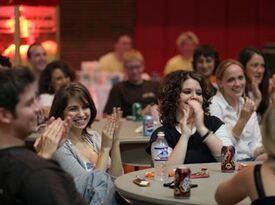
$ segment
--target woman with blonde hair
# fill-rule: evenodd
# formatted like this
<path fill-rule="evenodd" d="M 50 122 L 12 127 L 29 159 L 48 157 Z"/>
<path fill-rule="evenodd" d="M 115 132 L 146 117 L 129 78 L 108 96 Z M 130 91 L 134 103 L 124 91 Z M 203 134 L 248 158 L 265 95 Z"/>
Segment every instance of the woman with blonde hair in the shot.
<path fill-rule="evenodd" d="M 171 72 L 178 70 L 183 70 L 192 71 L 192 60 L 193 54 L 196 48 L 199 44 L 199 40 L 196 34 L 190 31 L 182 33 L 179 37 L 178 37 L 176 42 L 179 52 L 179 54 L 175 56 L 168 60 L 165 67 L 164 72 L 165 75 Z"/>

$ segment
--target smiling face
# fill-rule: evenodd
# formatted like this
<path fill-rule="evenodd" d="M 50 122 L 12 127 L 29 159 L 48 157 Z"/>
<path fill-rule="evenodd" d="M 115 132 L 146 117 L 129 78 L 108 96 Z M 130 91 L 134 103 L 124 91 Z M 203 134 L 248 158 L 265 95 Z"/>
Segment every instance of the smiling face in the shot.
<path fill-rule="evenodd" d="M 198 81 L 195 80 L 191 78 L 185 80 L 182 85 L 182 89 L 179 100 L 179 112 L 182 112 L 180 111 L 190 105 L 188 105 L 188 101 L 192 100 L 196 100 L 200 103 L 202 104 L 203 102 L 202 89 Z"/>
<path fill-rule="evenodd" d="M 64 119 L 69 116 L 72 120 L 72 124 L 71 129 L 80 129 L 82 130 L 86 128 L 91 117 L 91 111 L 88 103 L 84 103 L 80 98 L 76 97 L 71 97 L 73 98 L 69 99 L 67 106 L 64 111 Z"/>
<path fill-rule="evenodd" d="M 70 78 L 66 75 L 64 73 L 61 69 L 57 68 L 52 72 L 51 79 L 51 84 L 54 91 L 55 92 L 61 87 L 64 85 L 68 84 L 70 82 Z"/>
<path fill-rule="evenodd" d="M 15 132 L 20 136 L 18 137 L 23 139 L 29 135 L 33 132 L 37 131 L 37 118 L 40 108 L 41 108 L 36 99 L 36 92 L 35 85 L 33 84 L 29 84 L 31 85 L 26 86 L 25 91 L 20 94 L 18 103 L 15 110 L 16 116 L 14 116 L 13 125 Z"/>
<path fill-rule="evenodd" d="M 235 64 L 231 64 L 231 65 L 227 67 L 223 74 L 222 78 L 218 82 L 220 88 L 226 100 L 230 102 L 233 101 L 235 102 L 243 95 L 245 87 L 245 83 L 246 83 L 244 74 L 243 70 L 240 66 Z"/>
<path fill-rule="evenodd" d="M 265 62 L 263 56 L 260 55 L 256 53 L 254 53 L 251 58 L 247 63 L 245 67 L 246 72 L 247 76 L 252 82 L 254 81 L 258 84 L 260 84 L 262 81 L 265 70 Z"/>
<path fill-rule="evenodd" d="M 205 77 L 207 78 L 211 76 L 212 75 L 215 68 L 215 59 L 213 57 L 209 56 L 205 57 L 206 56 L 201 56 L 197 59 L 196 64 L 196 71 L 201 74 Z"/>
<path fill-rule="evenodd" d="M 46 50 L 40 45 L 34 45 L 30 50 L 30 54 L 29 61 L 32 66 L 34 72 L 37 73 L 41 73 L 45 68 L 47 64 L 47 57 Z"/>

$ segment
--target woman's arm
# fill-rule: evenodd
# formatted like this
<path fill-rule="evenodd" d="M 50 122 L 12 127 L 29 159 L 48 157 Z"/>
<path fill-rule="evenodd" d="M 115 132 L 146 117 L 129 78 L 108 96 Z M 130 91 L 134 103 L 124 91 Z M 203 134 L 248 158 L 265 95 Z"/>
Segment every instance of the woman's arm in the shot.
<path fill-rule="evenodd" d="M 200 103 L 196 100 L 191 100 L 188 102 L 191 107 L 192 107 L 194 111 L 195 125 L 198 132 L 202 137 L 206 137 L 203 142 L 208 146 L 213 156 L 219 156 L 221 152 L 221 149 L 223 145 L 221 140 L 212 132 L 208 132 L 212 130 L 210 130 L 205 126 L 204 121 L 204 112 Z"/>
<path fill-rule="evenodd" d="M 103 129 L 102 134 L 101 148 L 99 152 L 98 158 L 96 163 L 95 168 L 96 169 L 103 171 L 107 171 L 108 165 L 109 155 L 112 147 L 113 135 L 115 129 L 115 125 L 113 121 L 112 120 L 112 116 L 108 116 L 107 119 L 107 121 Z"/>
<path fill-rule="evenodd" d="M 262 94 L 259 87 L 259 83 L 258 80 L 255 79 L 255 77 L 252 77 L 251 82 L 251 88 L 254 98 L 255 108 L 257 109 L 259 106 L 262 100 Z"/>
<path fill-rule="evenodd" d="M 262 144 L 262 136 L 258 120 L 256 113 L 254 112 L 251 117 L 249 126 L 251 127 L 247 128 L 252 130 L 250 138 L 251 140 L 249 144 L 248 144 L 250 149 L 253 154 L 253 155 L 256 159 L 259 155 L 261 155 L 265 153 L 265 150 Z"/>
<path fill-rule="evenodd" d="M 249 195 L 248 190 L 248 184 L 252 184 L 247 181 L 249 180 L 253 180 L 252 174 L 253 172 L 253 167 L 248 167 L 243 170 L 237 173 L 234 177 L 227 181 L 221 183 L 218 187 L 215 194 L 215 198 L 218 204 L 223 205 L 231 205 L 235 204 L 239 202 Z"/>
<path fill-rule="evenodd" d="M 221 155 L 221 151 L 223 144 L 221 140 L 214 134 L 211 132 L 208 136 L 204 141 L 204 143 L 206 143 L 210 150 L 213 156 L 218 157 Z"/>
<path fill-rule="evenodd" d="M 189 115 L 190 109 L 191 108 L 187 108 L 182 110 L 183 115 L 182 113 L 183 118 L 180 120 L 181 136 L 178 142 L 173 150 L 170 155 L 168 161 L 169 164 L 180 164 L 184 163 L 185 158 L 188 144 L 188 141 L 191 135 L 191 129 L 192 125 L 188 124 L 190 125 L 187 124 L 187 119 Z"/>
<path fill-rule="evenodd" d="M 172 151 L 169 157 L 168 162 L 169 164 L 174 165 L 179 164 L 183 164 L 185 159 L 187 149 L 188 141 L 189 137 L 187 136 L 181 135 L 181 136 L 177 144 L 173 150 Z"/>
<path fill-rule="evenodd" d="M 110 174 L 117 177 L 123 174 L 123 168 L 121 159 L 119 137 L 119 131 L 122 124 L 121 120 L 122 114 L 122 110 L 121 112 L 120 108 L 114 108 L 113 111 L 113 118 L 115 125 L 114 135 L 113 140 L 111 152 L 111 163 Z"/>
<path fill-rule="evenodd" d="M 252 114 L 255 110 L 255 104 L 252 100 L 247 97 L 245 98 L 245 102 L 241 110 L 239 118 L 235 125 L 232 129 L 232 133 L 236 140 L 238 141 L 240 138 L 244 128 L 250 118 Z"/>

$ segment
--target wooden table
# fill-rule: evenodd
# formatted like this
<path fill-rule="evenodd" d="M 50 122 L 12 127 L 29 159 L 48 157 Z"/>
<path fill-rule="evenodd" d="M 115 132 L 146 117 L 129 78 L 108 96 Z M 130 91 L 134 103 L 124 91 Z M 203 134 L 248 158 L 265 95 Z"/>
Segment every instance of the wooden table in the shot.
<path fill-rule="evenodd" d="M 236 173 L 222 173 L 220 169 L 220 163 L 207 163 L 203 164 L 191 164 L 185 165 L 190 168 L 193 173 L 199 171 L 203 167 L 208 168 L 210 174 L 210 178 L 192 179 L 192 184 L 198 184 L 198 187 L 191 189 L 191 197 L 187 199 L 175 199 L 173 193 L 173 189 L 164 187 L 162 182 L 154 181 L 153 179 L 149 179 L 150 183 L 150 187 L 140 187 L 133 183 L 133 179 L 137 176 L 144 177 L 145 172 L 155 170 L 152 168 L 139 171 L 132 172 L 118 177 L 115 181 L 115 187 L 123 196 L 132 201 L 136 204 L 149 205 L 157 205 L 161 204 L 166 205 L 170 204 L 177 205 L 212 205 L 216 203 L 214 196 L 217 187 L 219 183 L 223 181 L 232 177 Z M 247 198 L 238 204 L 243 205 L 249 205 L 251 204 L 250 200 Z M 176 166 L 172 166 L 168 168 L 171 170 Z M 171 176 L 169 180 L 174 180 Z"/>
<path fill-rule="evenodd" d="M 147 137 L 143 136 L 142 132 L 137 134 L 136 129 L 142 125 L 142 122 L 138 122 L 131 120 L 125 120 L 127 119 L 123 120 L 121 128 L 119 133 L 120 145 L 121 155 L 123 164 L 137 167 L 138 166 L 151 166 L 151 156 L 149 155 L 145 152 L 145 148 L 150 138 L 151 137 Z M 106 122 L 106 119 L 101 119 L 103 120 L 93 122 L 91 129 L 95 130 L 99 133 L 101 133 L 104 126 Z"/>

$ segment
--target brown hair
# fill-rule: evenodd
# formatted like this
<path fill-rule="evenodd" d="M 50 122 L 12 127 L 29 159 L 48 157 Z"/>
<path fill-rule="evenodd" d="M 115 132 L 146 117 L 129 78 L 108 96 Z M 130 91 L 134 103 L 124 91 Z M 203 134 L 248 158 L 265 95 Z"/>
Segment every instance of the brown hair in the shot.
<path fill-rule="evenodd" d="M 41 43 L 40 42 L 36 42 L 32 44 L 28 47 L 27 54 L 27 58 L 30 59 L 31 57 L 31 49 L 34 47 L 38 46 L 43 47 Z"/>
<path fill-rule="evenodd" d="M 244 68 L 243 66 L 239 61 L 232 59 L 228 59 L 223 61 L 222 61 L 217 68 L 216 73 L 216 78 L 221 81 L 223 77 L 225 71 L 229 66 L 233 65 L 237 65 L 241 67 L 244 72 Z"/>
<path fill-rule="evenodd" d="M 131 61 L 136 60 L 143 62 L 144 62 L 144 59 L 141 53 L 142 52 L 137 51 L 139 50 L 132 49 L 131 50 L 124 53 L 123 57 L 123 61 L 124 63 L 127 62 Z"/>
<path fill-rule="evenodd" d="M 56 93 L 51 107 L 50 113 L 49 117 L 54 116 L 55 118 L 59 118 L 59 117 L 64 120 L 64 111 L 67 106 L 70 99 L 74 97 L 81 99 L 81 101 L 85 104 L 87 104 L 91 112 L 91 117 L 85 129 L 84 128 L 84 132 L 87 132 L 87 127 L 90 127 L 94 120 L 95 120 L 97 112 L 95 105 L 89 92 L 85 86 L 80 83 L 76 82 L 72 83 L 70 83 L 67 85 L 59 89 Z"/>
<path fill-rule="evenodd" d="M 208 114 L 209 110 L 208 109 L 210 103 L 209 100 L 211 96 L 211 91 L 208 82 L 201 74 L 189 71 L 177 70 L 179 71 L 172 72 L 165 76 L 161 85 L 158 96 L 160 113 L 160 120 L 164 126 L 174 127 L 175 125 L 179 123 L 177 119 L 177 115 L 179 104 L 179 100 L 182 89 L 182 84 L 188 79 L 194 79 L 199 83 L 202 90 L 203 103 L 202 106 L 205 113 Z"/>
<path fill-rule="evenodd" d="M 263 116 L 262 135 L 263 145 L 264 145 L 266 153 L 268 154 L 268 160 L 274 172 L 275 172 L 275 128 L 274 124 L 275 120 L 275 104 L 273 104 L 273 105 L 269 107 L 265 113 L 264 118 Z"/>
<path fill-rule="evenodd" d="M 185 41 L 190 40 L 195 44 L 197 45 L 199 44 L 199 40 L 196 34 L 190 31 L 186 32 L 184 32 L 178 37 L 176 42 L 177 44 L 177 46 L 181 46 L 184 42 L 185 44 Z"/>

